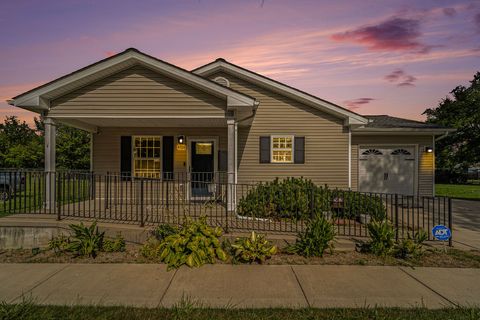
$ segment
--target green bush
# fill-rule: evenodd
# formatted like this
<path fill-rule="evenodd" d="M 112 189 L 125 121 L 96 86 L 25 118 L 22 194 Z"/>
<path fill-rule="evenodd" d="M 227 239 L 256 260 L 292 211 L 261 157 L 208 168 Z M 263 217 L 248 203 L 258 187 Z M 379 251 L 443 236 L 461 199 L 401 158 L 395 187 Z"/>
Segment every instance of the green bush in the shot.
<path fill-rule="evenodd" d="M 370 241 L 367 245 L 369 251 L 374 254 L 380 256 L 385 256 L 390 255 L 393 253 L 395 246 L 395 231 L 393 227 L 389 221 L 385 220 L 372 220 L 367 226 L 369 237 L 370 235 Z"/>
<path fill-rule="evenodd" d="M 395 257 L 403 259 L 413 258 L 417 258 L 422 255 L 424 251 L 423 248 L 423 244 L 428 238 L 428 234 L 424 230 L 420 230 L 413 235 L 413 237 L 409 234 L 407 235 L 407 239 L 404 239 L 398 243 L 395 249 Z"/>
<path fill-rule="evenodd" d="M 103 251 L 106 252 L 121 252 L 125 251 L 126 247 L 125 239 L 122 237 L 121 233 L 117 233 L 116 237 L 113 239 L 104 239 L 103 244 Z"/>
<path fill-rule="evenodd" d="M 198 267 L 206 263 L 215 263 L 216 258 L 225 261 L 227 257 L 220 243 L 219 238 L 222 234 L 221 228 L 211 228 L 206 223 L 206 217 L 202 217 L 196 221 L 189 220 L 179 229 L 177 233 L 169 235 L 161 241 L 154 238 L 149 239 L 146 244 L 142 247 L 141 252 L 144 256 L 157 259 L 167 264 L 169 269 L 173 268 L 177 268 L 185 264 L 191 267 Z"/>
<path fill-rule="evenodd" d="M 89 256 L 95 258 L 98 252 L 102 250 L 103 246 L 104 236 L 104 232 L 99 232 L 99 231 L 95 221 L 93 224 L 88 227 L 83 225 L 81 222 L 80 225 L 71 224 L 69 227 L 73 231 L 74 235 L 70 239 L 70 243 L 68 247 L 68 250 L 76 255 L 81 256 Z"/>
<path fill-rule="evenodd" d="M 255 262 L 263 263 L 267 259 L 268 259 L 277 252 L 277 247 L 273 245 L 261 235 L 257 235 L 253 230 L 250 237 L 242 238 L 237 238 L 234 244 L 231 245 L 235 259 L 242 262 L 252 263 Z"/>
<path fill-rule="evenodd" d="M 70 238 L 67 236 L 63 234 L 59 234 L 59 235 L 52 237 L 48 244 L 48 248 L 49 250 L 53 250 L 57 255 L 65 252 L 68 251 L 70 243 Z"/>
<path fill-rule="evenodd" d="M 178 228 L 167 224 L 162 224 L 158 226 L 150 233 L 158 240 L 161 241 L 167 237 L 178 232 Z"/>
<path fill-rule="evenodd" d="M 333 243 L 335 236 L 335 230 L 333 224 L 329 221 L 321 214 L 317 213 L 313 219 L 308 219 L 305 233 L 299 233 L 295 243 L 287 247 L 287 252 L 295 253 L 306 257 L 317 256 L 322 257 L 326 249 L 333 249 Z"/>
<path fill-rule="evenodd" d="M 318 213 L 332 212 L 334 217 L 349 218 L 355 218 L 362 214 L 366 214 L 371 216 L 375 219 L 384 219 L 386 215 L 386 209 L 380 197 L 373 195 L 367 195 L 356 192 L 331 189 L 326 186 L 316 186 L 311 180 L 302 178 L 289 178 L 282 180 L 276 179 L 270 182 L 260 184 L 249 190 L 247 194 L 239 200 L 238 207 L 238 215 L 262 218 L 280 219 L 284 218 L 297 220 L 298 219 L 307 219 Z"/>

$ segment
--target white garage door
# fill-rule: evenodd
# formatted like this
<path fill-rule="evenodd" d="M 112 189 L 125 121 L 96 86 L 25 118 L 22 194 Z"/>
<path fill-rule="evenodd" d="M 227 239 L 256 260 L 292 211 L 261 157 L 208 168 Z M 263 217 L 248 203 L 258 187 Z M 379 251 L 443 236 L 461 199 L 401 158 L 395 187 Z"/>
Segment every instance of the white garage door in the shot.
<path fill-rule="evenodd" d="M 389 147 L 361 147 L 359 151 L 359 190 L 363 192 L 371 192 L 414 195 L 415 168 L 415 151 L 414 147 L 401 146 Z"/>

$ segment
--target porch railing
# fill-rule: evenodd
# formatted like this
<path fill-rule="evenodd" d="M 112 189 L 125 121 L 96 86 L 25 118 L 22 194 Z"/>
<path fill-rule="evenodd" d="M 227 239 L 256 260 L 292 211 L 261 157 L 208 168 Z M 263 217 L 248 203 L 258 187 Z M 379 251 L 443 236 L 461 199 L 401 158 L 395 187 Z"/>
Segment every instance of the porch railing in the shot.
<path fill-rule="evenodd" d="M 228 184 L 226 173 L 165 173 L 159 178 L 138 178 L 123 174 L 99 174 L 88 172 L 62 172 L 46 173 L 42 171 L 0 171 L 0 216 L 18 213 L 45 214 L 54 214 L 59 219 L 66 217 L 148 225 L 167 224 L 181 224 L 190 218 L 205 216 L 211 226 L 220 226 L 227 231 L 236 230 L 255 230 L 273 233 L 296 233 L 305 230 L 306 220 L 318 211 L 318 203 L 322 202 L 322 213 L 333 221 L 338 235 L 358 237 L 368 236 L 367 224 L 380 207 L 385 217 L 395 226 L 397 240 L 425 229 L 429 235 L 429 240 L 433 240 L 430 230 L 437 224 L 447 225 L 452 230 L 452 203 L 450 198 L 378 193 L 364 193 L 345 190 L 329 189 L 320 195 L 315 190 L 294 188 L 285 193 L 263 196 L 252 201 L 263 204 L 262 210 L 245 210 L 247 198 L 251 202 L 256 193 L 252 191 L 259 185 L 249 184 Z M 271 204 L 266 197 L 282 197 L 281 206 L 274 209 L 282 214 L 270 214 Z M 294 206 L 290 200 L 300 198 L 305 200 L 302 207 Z"/>

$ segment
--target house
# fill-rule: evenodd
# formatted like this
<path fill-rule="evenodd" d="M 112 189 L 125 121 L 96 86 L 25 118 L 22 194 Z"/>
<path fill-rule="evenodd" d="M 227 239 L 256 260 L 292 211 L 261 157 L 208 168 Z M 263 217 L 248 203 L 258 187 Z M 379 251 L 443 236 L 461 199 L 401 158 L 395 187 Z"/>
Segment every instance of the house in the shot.
<path fill-rule="evenodd" d="M 61 123 L 88 131 L 92 137 L 91 169 L 96 173 L 118 172 L 136 177 L 165 178 L 174 175 L 197 175 L 192 180 L 212 180 L 217 172 L 225 172 L 229 183 L 245 184 L 271 180 L 277 177 L 304 176 L 318 183 L 340 188 L 370 192 L 397 193 L 411 195 L 432 195 L 434 191 L 434 160 L 435 140 L 451 131 L 445 127 L 384 115 L 364 116 L 302 91 L 220 59 L 190 71 L 183 69 L 131 48 L 19 95 L 8 101 L 11 105 L 39 113 L 44 117 L 46 130 L 45 148 L 46 152 L 45 171 L 55 172 L 55 123 Z M 201 188 L 192 192 L 204 192 Z"/>

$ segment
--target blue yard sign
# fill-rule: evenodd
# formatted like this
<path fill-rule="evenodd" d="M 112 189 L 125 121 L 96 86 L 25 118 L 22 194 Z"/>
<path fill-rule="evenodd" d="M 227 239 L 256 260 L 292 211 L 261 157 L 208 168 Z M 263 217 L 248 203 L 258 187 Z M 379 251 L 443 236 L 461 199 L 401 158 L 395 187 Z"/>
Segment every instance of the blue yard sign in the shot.
<path fill-rule="evenodd" d="M 447 241 L 450 239 L 451 235 L 451 230 L 447 227 L 443 225 L 437 225 L 432 229 L 432 233 L 435 239 L 442 241 Z"/>

